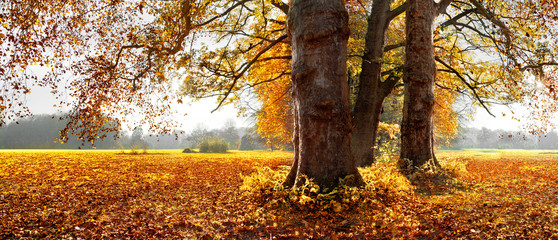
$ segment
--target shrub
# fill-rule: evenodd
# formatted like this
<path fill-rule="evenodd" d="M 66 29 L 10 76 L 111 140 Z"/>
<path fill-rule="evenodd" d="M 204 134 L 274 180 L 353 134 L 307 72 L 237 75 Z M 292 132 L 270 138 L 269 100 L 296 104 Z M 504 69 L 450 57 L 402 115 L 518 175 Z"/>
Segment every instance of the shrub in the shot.
<path fill-rule="evenodd" d="M 260 168 L 257 168 L 255 173 L 248 176 L 241 175 L 241 177 L 243 184 L 240 189 L 247 195 L 251 196 L 255 201 L 261 204 L 269 201 L 277 191 L 283 191 L 283 188 L 282 184 L 286 177 L 288 173 L 287 167 L 283 169 L 277 171 L 273 170 L 268 167 L 264 167 Z"/>
<path fill-rule="evenodd" d="M 459 159 L 455 159 L 449 158 L 451 159 L 447 159 L 441 163 L 443 171 L 450 176 L 456 178 L 466 176 L 468 173 L 466 166 L 467 162 L 464 161 Z"/>
<path fill-rule="evenodd" d="M 376 158 L 378 162 L 389 162 L 393 160 L 393 156 L 399 154 L 400 145 L 399 147 L 400 139 L 399 141 L 400 135 L 400 126 L 396 124 L 387 124 L 383 122 L 380 122 L 378 128 L 378 137 L 376 146 Z"/>
<path fill-rule="evenodd" d="M 243 183 L 241 189 L 245 195 L 250 196 L 256 203 L 264 205 L 269 204 L 272 206 L 281 206 L 295 210 L 317 212 L 341 212 L 352 208 L 357 205 L 361 198 L 360 189 L 356 187 L 349 187 L 344 183 L 351 180 L 352 176 L 340 180 L 340 186 L 330 191 L 322 191 L 319 186 L 305 176 L 299 179 L 300 185 L 293 188 L 284 188 L 283 183 L 288 173 L 288 167 L 278 170 L 273 170 L 267 167 L 259 168 L 253 175 L 245 176 L 241 176 Z"/>
<path fill-rule="evenodd" d="M 411 176 L 407 176 L 400 171 L 395 161 L 375 164 L 359 170 L 366 184 L 363 188 L 352 187 L 348 184 L 354 176 L 348 176 L 344 179 L 340 179 L 340 185 L 331 191 L 322 189 L 310 179 L 304 176 L 298 180 L 301 184 L 293 188 L 286 188 L 282 185 L 289 171 L 288 165 L 275 171 L 267 167 L 257 168 L 255 172 L 247 176 L 241 175 L 242 181 L 241 191 L 254 202 L 265 207 L 278 208 L 314 213 L 331 212 L 341 212 L 359 208 L 370 209 L 379 209 L 392 204 L 401 204 L 416 197 L 416 192 L 427 193 L 442 193 L 461 187 L 457 179 L 446 177 L 448 175 L 458 175 L 466 173 L 462 161 L 451 161 L 442 165 L 447 168 L 437 173 L 425 168 L 415 172 Z"/>
<path fill-rule="evenodd" d="M 209 140 L 203 140 L 198 146 L 200 154 L 201 153 L 208 153 L 209 151 Z"/>
<path fill-rule="evenodd" d="M 186 148 L 181 152 L 184 153 L 195 153 L 195 151 L 190 148 Z"/>
<path fill-rule="evenodd" d="M 199 152 L 204 153 L 224 153 L 228 151 L 229 147 L 227 142 L 223 139 L 218 139 L 212 138 L 214 139 L 209 139 L 205 138 L 198 146 L 199 150 Z"/>
<path fill-rule="evenodd" d="M 391 202 L 404 197 L 411 195 L 415 188 L 406 176 L 400 172 L 396 162 L 387 162 L 385 163 L 380 163 L 364 168 L 359 169 L 360 172 L 366 184 L 366 188 L 367 192 L 373 192 L 376 198 L 385 202 Z"/>
<path fill-rule="evenodd" d="M 210 151 L 216 153 L 224 153 L 228 151 L 229 147 L 228 143 L 223 139 L 215 139 L 211 141 L 210 142 Z"/>

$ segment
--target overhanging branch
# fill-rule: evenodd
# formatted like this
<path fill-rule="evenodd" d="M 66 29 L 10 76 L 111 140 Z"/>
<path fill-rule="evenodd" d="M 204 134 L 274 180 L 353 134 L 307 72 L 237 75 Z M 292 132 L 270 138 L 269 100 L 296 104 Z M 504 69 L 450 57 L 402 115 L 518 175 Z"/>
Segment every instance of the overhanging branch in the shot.
<path fill-rule="evenodd" d="M 473 92 L 474 97 L 478 100 L 481 105 L 491 116 L 495 117 L 495 115 L 491 113 L 487 106 L 486 106 L 484 102 L 477 93 L 475 88 L 469 84 L 466 80 L 456 69 L 452 67 L 448 64 L 443 61 L 442 59 L 437 56 L 435 56 L 435 60 L 451 71 L 453 73 Z"/>
<path fill-rule="evenodd" d="M 453 1 L 454 0 L 441 0 L 440 2 L 436 4 L 436 10 L 437 15 L 439 15 L 445 13 L 447 8 Z"/>
<path fill-rule="evenodd" d="M 289 9 L 289 5 L 286 4 L 279 0 L 273 1 L 275 0 L 271 0 L 272 4 L 273 5 L 283 12 L 286 16 L 288 13 Z"/>
<path fill-rule="evenodd" d="M 276 45 L 280 43 L 288 37 L 287 35 L 283 35 L 269 45 L 256 54 L 252 60 L 245 64 L 244 65 L 241 71 L 233 77 L 233 81 L 223 96 L 223 97 L 216 108 L 211 111 L 211 113 L 212 113 L 219 109 L 228 97 L 232 92 L 238 81 L 251 67 L 252 65 L 258 61 L 259 57 L 260 57 L 269 50 Z"/>
<path fill-rule="evenodd" d="M 481 14 L 494 24 L 500 28 L 506 39 L 506 45 L 508 49 L 511 47 L 512 38 L 510 29 L 507 27 L 505 23 L 495 18 L 495 14 L 494 14 L 480 3 L 476 0 L 468 0 L 479 10 L 480 14 Z"/>
<path fill-rule="evenodd" d="M 395 18 L 407 10 L 407 5 L 408 7 L 407 1 L 396 8 L 388 12 L 386 23 L 387 21 L 388 23 Z"/>

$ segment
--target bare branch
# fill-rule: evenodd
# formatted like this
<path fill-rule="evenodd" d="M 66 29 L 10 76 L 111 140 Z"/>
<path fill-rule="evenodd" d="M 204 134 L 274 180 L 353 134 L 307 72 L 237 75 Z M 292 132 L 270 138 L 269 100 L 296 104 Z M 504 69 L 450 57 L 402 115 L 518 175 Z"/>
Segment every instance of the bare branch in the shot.
<path fill-rule="evenodd" d="M 286 15 L 288 14 L 289 9 L 289 5 L 286 4 L 279 0 L 280 1 L 275 1 L 271 0 L 272 4 L 273 5 L 279 9 Z"/>
<path fill-rule="evenodd" d="M 239 73 L 234 76 L 233 81 L 216 108 L 210 112 L 212 112 L 212 113 L 219 109 L 230 94 L 235 86 L 236 86 L 237 81 L 249 70 L 252 65 L 258 61 L 259 57 L 260 57 L 266 52 L 276 45 L 280 43 L 288 37 L 287 35 L 283 35 L 266 47 L 256 54 L 256 56 L 249 62 L 243 66 L 243 68 Z"/>
<path fill-rule="evenodd" d="M 237 2 L 237 3 L 230 7 L 222 13 L 217 15 L 210 19 L 202 23 L 197 25 L 197 27 L 200 27 L 208 24 L 221 17 L 228 15 L 231 11 L 240 6 L 242 6 L 247 2 L 251 0 L 244 0 Z"/>
<path fill-rule="evenodd" d="M 248 87 L 254 87 L 263 84 L 276 81 L 277 80 L 286 75 L 290 74 L 290 71 L 283 71 L 282 73 L 275 77 L 267 80 L 262 81 L 252 84 L 248 84 Z"/>
<path fill-rule="evenodd" d="M 435 60 L 440 63 L 445 67 L 448 69 L 458 77 L 473 93 L 474 97 L 478 100 L 481 105 L 491 116 L 495 117 L 495 115 L 491 113 L 487 106 L 486 106 L 484 102 L 477 93 L 475 88 L 467 82 L 465 78 L 454 68 L 449 65 L 450 64 L 445 63 L 442 59 L 437 56 L 435 56 Z"/>
<path fill-rule="evenodd" d="M 503 33 L 506 38 L 506 45 L 508 49 L 511 47 L 511 43 L 512 35 L 510 30 L 505 23 L 495 18 L 495 16 L 491 11 L 487 9 L 480 3 L 476 0 L 469 0 L 479 11 L 482 15 L 497 26 L 500 27 Z"/>
<path fill-rule="evenodd" d="M 395 49 L 406 46 L 406 42 L 405 41 L 394 44 L 388 45 L 384 47 L 384 52 L 388 52 Z M 442 40 L 446 40 L 443 38 L 438 38 L 433 40 L 434 43 L 438 42 Z"/>
<path fill-rule="evenodd" d="M 264 58 L 257 60 L 260 62 L 274 60 L 283 59 L 287 60 L 292 59 L 292 56 L 290 55 L 288 56 L 280 56 L 270 57 Z"/>
<path fill-rule="evenodd" d="M 460 19 L 470 14 L 471 13 L 479 11 L 476 9 L 469 9 L 467 10 L 466 10 L 452 18 L 441 24 L 440 23 L 440 28 L 443 29 L 446 27 L 455 23 Z"/>
<path fill-rule="evenodd" d="M 441 0 L 440 2 L 436 4 L 437 12 L 436 16 L 437 15 L 439 15 L 445 13 L 447 8 L 453 1 L 454 0 Z"/>
<path fill-rule="evenodd" d="M 540 69 L 545 66 L 558 66 L 558 62 L 542 62 L 544 63 L 539 63 L 535 64 L 527 65 L 520 68 L 519 69 L 520 71 L 524 71 L 528 69 Z"/>
<path fill-rule="evenodd" d="M 386 22 L 388 22 L 388 23 L 395 18 L 407 10 L 407 1 L 396 8 L 392 10 L 388 13 Z"/>
<path fill-rule="evenodd" d="M 406 44 L 406 42 L 400 42 L 400 43 L 388 45 L 384 47 L 384 52 L 388 52 L 395 49 L 402 47 L 404 47 Z"/>

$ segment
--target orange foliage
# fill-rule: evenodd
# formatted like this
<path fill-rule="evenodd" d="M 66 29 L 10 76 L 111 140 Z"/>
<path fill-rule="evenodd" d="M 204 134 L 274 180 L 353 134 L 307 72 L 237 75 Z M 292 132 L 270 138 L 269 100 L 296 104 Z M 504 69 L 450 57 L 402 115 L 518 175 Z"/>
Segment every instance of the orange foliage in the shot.
<path fill-rule="evenodd" d="M 435 175 L 422 176 L 422 186 L 413 186 L 397 169 L 394 163 L 381 163 L 361 170 L 368 185 L 361 193 L 359 203 L 351 210 L 337 211 L 307 211 L 299 209 L 275 207 L 254 202 L 239 190 L 242 184 L 241 175 L 247 176 L 255 172 L 254 168 L 268 167 L 274 169 L 286 168 L 292 160 L 292 153 L 235 152 L 227 154 L 182 154 L 177 151 L 165 151 L 144 155 L 121 154 L 115 151 L 0 151 L 0 238 L 82 238 L 86 239 L 107 238 L 171 239 L 188 238 L 269 238 L 292 239 L 324 238 L 419 239 L 489 239 L 493 238 L 530 239 L 549 239 L 558 237 L 558 198 L 558 154 L 500 152 L 495 154 L 463 153 L 439 153 L 438 157 L 447 170 L 458 174 L 456 179 L 445 179 Z"/>
<path fill-rule="evenodd" d="M 287 69 L 290 69 L 290 59 L 283 59 L 279 58 L 259 63 L 250 73 L 250 79 L 256 84 L 255 91 L 258 97 L 258 100 L 262 103 L 262 107 L 257 116 L 258 133 L 268 142 L 268 145 L 273 145 L 277 147 L 290 143 L 293 135 L 293 119 L 291 105 L 291 81 L 289 72 L 283 72 Z M 267 52 L 266 55 L 270 58 L 278 56 L 290 56 L 290 46 L 283 44 L 281 48 L 276 48 Z M 259 84 L 263 80 L 270 81 L 263 84 Z"/>
<path fill-rule="evenodd" d="M 151 155 L 137 155 L 121 154 L 115 151 L 0 151 L 0 223 L 0 239 L 13 238 L 56 238 L 61 239 L 76 238 L 89 239 L 104 238 L 165 239 L 213 237 L 218 238 L 232 237 L 252 233 L 254 237 L 267 235 L 259 235 L 253 226 L 255 206 L 249 205 L 238 190 L 241 184 L 240 174 L 250 174 L 254 167 L 262 165 L 273 167 L 288 164 L 292 154 L 286 153 L 265 153 L 195 154 L 182 154 L 177 151 L 155 153 Z"/>
<path fill-rule="evenodd" d="M 453 108 L 457 97 L 459 93 L 456 92 L 445 90 L 439 88 L 435 88 L 435 94 L 436 98 L 435 100 L 433 120 L 434 122 L 434 134 L 435 140 L 437 144 L 445 145 L 449 144 L 449 140 L 450 140 L 457 136 L 458 128 L 457 115 Z"/>
<path fill-rule="evenodd" d="M 259 58 L 266 60 L 257 62 L 250 70 L 249 76 L 247 76 L 248 82 L 255 86 L 255 92 L 262 106 L 257 116 L 258 132 L 269 144 L 280 148 L 280 147 L 291 143 L 293 132 L 293 120 L 291 104 L 291 82 L 290 78 L 291 60 L 291 49 L 289 44 L 281 44 L 267 51 Z M 352 55 L 359 55 L 362 51 L 362 45 L 364 44 L 365 24 L 366 22 L 364 17 L 366 13 L 365 9 L 370 6 L 364 6 L 360 1 L 351 0 L 346 2 L 346 6 L 351 14 L 351 23 L 352 28 L 349 46 Z M 348 59 L 348 63 L 353 69 L 360 64 L 360 58 L 353 57 Z M 279 13 L 278 20 L 285 20 L 285 16 Z M 351 74 L 357 74 L 361 70 L 357 70 Z"/>

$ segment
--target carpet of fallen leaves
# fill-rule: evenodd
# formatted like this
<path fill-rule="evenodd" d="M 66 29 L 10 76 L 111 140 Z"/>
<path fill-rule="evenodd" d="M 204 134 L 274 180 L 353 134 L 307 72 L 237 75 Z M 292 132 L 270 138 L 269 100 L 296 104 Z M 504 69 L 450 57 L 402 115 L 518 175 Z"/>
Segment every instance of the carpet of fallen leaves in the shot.
<path fill-rule="evenodd" d="M 558 155 L 553 153 L 499 152 L 484 154 L 476 153 L 442 152 L 438 154 L 441 162 L 458 162 L 467 169 L 456 179 L 449 181 L 434 178 L 423 180 L 423 185 L 408 193 L 387 197 L 377 194 L 378 199 L 364 201 L 356 207 L 344 212 L 308 212 L 268 207 L 253 203 L 250 198 L 239 190 L 242 184 L 241 175 L 249 175 L 261 167 L 277 169 L 290 163 L 292 153 L 270 152 L 236 152 L 225 154 L 183 154 L 178 151 L 161 151 L 143 155 L 121 154 L 117 151 L 53 151 L 0 151 L 0 239 L 45 238 L 68 239 L 131 239 L 259 239 L 298 239 L 317 238 L 340 239 L 352 238 L 369 239 L 558 239 Z M 381 163 L 371 168 L 396 168 L 394 163 Z"/>

